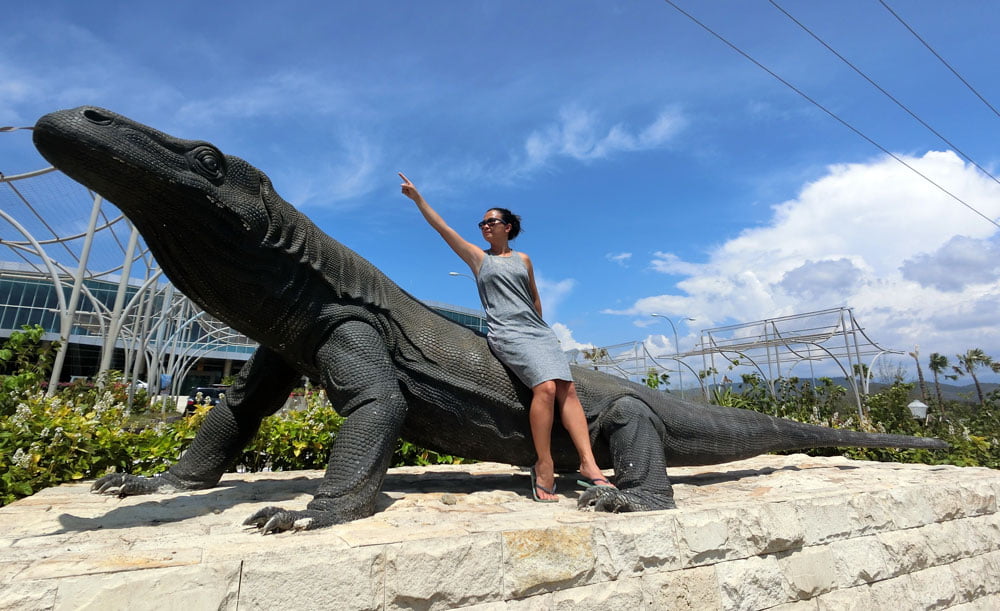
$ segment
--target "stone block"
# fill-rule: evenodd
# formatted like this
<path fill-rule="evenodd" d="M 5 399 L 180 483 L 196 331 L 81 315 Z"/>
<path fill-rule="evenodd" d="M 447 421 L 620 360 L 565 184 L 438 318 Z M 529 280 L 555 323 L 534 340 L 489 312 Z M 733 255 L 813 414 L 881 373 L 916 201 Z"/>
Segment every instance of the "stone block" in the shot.
<path fill-rule="evenodd" d="M 928 545 L 925 537 L 919 528 L 880 534 L 876 536 L 885 549 L 886 567 L 889 575 L 894 577 L 922 570 L 929 567 L 935 555 Z"/>
<path fill-rule="evenodd" d="M 385 547 L 385 609 L 441 609 L 502 600 L 502 547 L 499 533 L 484 535 L 435 540 L 413 541 Z"/>
<path fill-rule="evenodd" d="M 518 598 L 609 580 L 611 576 L 597 556 L 593 528 L 582 526 L 564 526 L 557 528 L 512 531 L 502 532 L 503 556 L 504 598 Z"/>
<path fill-rule="evenodd" d="M 1000 575 L 994 575 L 991 580 L 987 559 L 981 555 L 974 557 L 962 559 L 949 565 L 952 574 L 957 600 L 969 602 L 982 598 L 990 593 L 987 588 L 987 581 L 997 581 Z"/>
<path fill-rule="evenodd" d="M 818 604 L 816 599 L 806 599 L 777 605 L 768 609 L 767 611 L 818 611 Z"/>
<path fill-rule="evenodd" d="M 933 494 L 932 487 L 907 486 L 900 488 L 893 488 L 887 495 L 887 506 L 891 508 L 896 529 L 902 530 L 916 528 L 937 522 L 938 518 L 932 506 L 928 501 L 928 495 Z"/>
<path fill-rule="evenodd" d="M 384 609 L 385 550 L 383 546 L 371 546 L 348 550 L 326 550 L 318 547 L 306 548 L 297 553 L 269 553 L 265 548 L 247 556 L 244 562 L 239 604 L 239 609 L 336 609 L 344 611 Z"/>
<path fill-rule="evenodd" d="M 45 579 L 70 576 L 131 571 L 172 567 L 197 565 L 202 560 L 202 550 L 197 548 L 151 549 L 137 549 L 119 548 L 110 553 L 94 554 L 88 551 L 74 550 L 55 554 L 34 563 L 18 575 L 20 579 Z"/>
<path fill-rule="evenodd" d="M 769 555 L 722 563 L 715 565 L 722 608 L 738 610 L 763 609 L 796 600 L 796 596 L 788 583 L 776 556 Z"/>
<path fill-rule="evenodd" d="M 957 485 L 958 494 L 955 499 L 958 506 L 962 508 L 964 518 L 998 513 L 997 497 L 1000 492 L 995 481 L 983 481 L 983 479 L 974 479 L 970 481 L 962 481 Z"/>
<path fill-rule="evenodd" d="M 955 611 L 995 611 L 1000 608 L 1000 594 L 988 595 L 980 599 L 951 607 Z"/>
<path fill-rule="evenodd" d="M 987 593 L 991 595 L 1000 595 L 1000 551 L 995 551 L 979 556 L 985 567 L 981 576 Z"/>
<path fill-rule="evenodd" d="M 647 520 L 626 520 L 614 522 L 609 521 L 602 524 L 607 554 L 615 560 L 617 570 L 614 575 L 619 579 L 643 574 L 647 572 L 676 570 L 680 568 L 680 554 L 677 542 L 677 531 L 676 512 L 649 512 Z"/>
<path fill-rule="evenodd" d="M 643 608 L 654 609 L 669 609 L 673 611 L 697 611 L 722 608 L 722 605 L 715 566 L 700 566 L 683 570 L 648 574 L 641 578 L 646 604 Z"/>
<path fill-rule="evenodd" d="M 548 600 L 545 608 L 554 611 L 607 611 L 611 609 L 644 609 L 644 594 L 640 578 L 630 578 L 568 589 L 547 595 Z"/>
<path fill-rule="evenodd" d="M 834 559 L 834 566 L 837 574 L 840 587 L 848 587 L 859 586 L 889 578 L 893 576 L 888 567 L 887 562 L 885 548 L 881 540 L 875 536 L 865 536 L 832 543 L 828 547 Z"/>
<path fill-rule="evenodd" d="M 835 558 L 829 547 L 812 547 L 794 551 L 777 554 L 778 563 L 794 599 L 798 600 L 809 599 L 838 588 L 838 575 Z"/>
<path fill-rule="evenodd" d="M 857 535 L 861 536 L 894 530 L 896 526 L 895 521 L 895 499 L 886 491 L 879 491 L 868 494 L 851 495 L 847 501 L 857 519 L 855 526 Z"/>
<path fill-rule="evenodd" d="M 240 591 L 240 564 L 228 563 L 140 570 L 124 572 L 93 574 L 59 580 L 54 611 L 72 611 L 140 608 L 144 607 L 167 611 L 187 611 L 198 609 L 236 610 Z"/>
<path fill-rule="evenodd" d="M 805 545 L 805 532 L 795 504 L 787 502 L 760 504 L 754 512 L 744 512 L 743 518 L 739 523 L 741 527 L 741 536 L 745 541 L 747 555 L 760 555 L 798 549 Z"/>
<path fill-rule="evenodd" d="M 1000 513 L 992 513 L 970 521 L 970 529 L 976 532 L 970 536 L 981 544 L 976 548 L 983 553 L 1000 550 Z"/>
<path fill-rule="evenodd" d="M 940 565 L 952 563 L 969 556 L 975 555 L 983 542 L 972 540 L 977 531 L 971 527 L 971 523 L 975 522 L 975 518 L 953 520 L 926 526 L 919 529 L 924 536 L 928 547 L 932 553 L 931 564 Z"/>
<path fill-rule="evenodd" d="M 870 611 L 877 608 L 874 604 L 871 590 L 866 584 L 861 586 L 842 589 L 830 592 L 811 600 L 816 602 L 817 611 Z"/>
<path fill-rule="evenodd" d="M 954 582 L 954 575 L 950 566 L 935 566 L 908 575 L 911 599 L 921 608 L 928 609 L 945 609 L 957 603 L 962 602 Z"/>
<path fill-rule="evenodd" d="M 741 524 L 748 512 L 734 508 L 721 508 L 678 512 L 676 517 L 677 529 L 677 540 L 680 564 L 683 568 L 744 558 L 750 555 L 748 549 L 746 540 L 742 537 Z"/>
<path fill-rule="evenodd" d="M 37 581 L 19 581 L 15 583 L 4 583 L 0 588 L 0 611 L 49 611 L 54 607 L 57 594 L 58 582 L 53 580 L 39 580 Z"/>
<path fill-rule="evenodd" d="M 859 527 L 859 520 L 854 507 L 844 502 L 842 498 L 835 496 L 829 496 L 813 499 L 804 499 L 795 502 L 797 514 L 804 531 L 804 545 L 819 545 L 849 538 L 855 534 Z"/>
<path fill-rule="evenodd" d="M 873 583 L 867 587 L 871 601 L 871 609 L 895 609 L 906 610 L 923 608 L 911 596 L 911 587 L 909 574 Z"/>

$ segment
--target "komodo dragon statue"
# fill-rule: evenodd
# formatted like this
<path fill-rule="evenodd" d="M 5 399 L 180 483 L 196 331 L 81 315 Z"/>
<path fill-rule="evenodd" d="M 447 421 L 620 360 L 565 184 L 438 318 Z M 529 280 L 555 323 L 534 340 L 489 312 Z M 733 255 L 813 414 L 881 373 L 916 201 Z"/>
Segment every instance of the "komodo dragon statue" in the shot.
<path fill-rule="evenodd" d="M 535 463 L 528 416 L 531 393 L 491 353 L 484 338 L 424 306 L 359 255 L 330 237 L 276 193 L 268 176 L 238 157 L 226 156 L 208 142 L 179 139 L 98 107 L 82 107 L 48 114 L 38 120 L 32 136 L 38 151 L 58 169 L 115 204 L 132 222 L 173 284 L 204 310 L 260 344 L 223 400 L 209 412 L 188 450 L 167 472 L 150 478 L 114 473 L 94 482 L 94 492 L 126 495 L 206 489 L 216 485 L 257 431 L 263 419 L 279 409 L 303 375 L 322 381 L 334 406 L 345 419 L 332 445 L 327 470 L 306 510 L 266 507 L 245 520 L 264 533 L 324 527 L 372 515 L 398 438 L 445 454 L 523 466 Z M 602 469 L 614 468 L 616 487 L 589 487 L 578 501 L 581 507 L 612 513 L 675 508 L 667 467 L 718 464 L 774 451 L 827 447 L 947 448 L 942 440 L 830 429 L 772 417 L 752 411 L 691 403 L 630 381 L 574 366 L 575 383 L 587 417 L 594 453 Z M 576 471 L 579 459 L 567 434 L 556 426 L 551 447 L 557 470 Z"/>

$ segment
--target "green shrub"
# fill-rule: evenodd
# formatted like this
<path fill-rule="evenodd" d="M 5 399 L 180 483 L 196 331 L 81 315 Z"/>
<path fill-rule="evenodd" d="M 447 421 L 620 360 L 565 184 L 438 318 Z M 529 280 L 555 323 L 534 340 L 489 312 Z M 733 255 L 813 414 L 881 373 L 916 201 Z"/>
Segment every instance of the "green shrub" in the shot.
<path fill-rule="evenodd" d="M 78 480 L 96 478 L 113 471 L 151 476 L 164 471 L 178 459 L 182 451 L 189 445 L 210 407 L 201 405 L 190 417 L 172 416 L 164 421 L 145 415 L 137 415 L 126 407 L 121 396 L 109 389 L 95 400 L 96 392 L 92 387 L 47 397 L 39 390 L 21 397 L 9 418 L 0 418 L 0 506 L 47 487 Z M 308 396 L 306 409 L 283 412 L 263 421 L 261 428 L 230 470 L 253 472 L 325 468 L 331 447 L 343 420 L 319 392 Z M 451 463 L 461 460 L 400 442 L 394 460 L 394 466 Z"/>
<path fill-rule="evenodd" d="M 45 332 L 45 328 L 37 325 L 22 325 L 22 332 L 15 331 L 0 347 L 0 374 L 0 417 L 13 415 L 19 399 L 26 393 L 34 391 L 47 383 L 46 377 L 51 369 L 55 354 L 59 346 L 58 342 L 43 343 L 41 339 Z"/>
<path fill-rule="evenodd" d="M 0 503 L 5 504 L 44 488 L 64 482 L 97 477 L 113 470 L 146 475 L 161 472 L 174 462 L 193 437 L 198 421 L 159 422 L 149 426 L 131 428 L 126 425 L 131 416 L 124 404 L 115 401 L 110 391 L 93 403 L 76 401 L 72 395 L 47 397 L 40 391 L 22 396 L 11 417 L 0 419 Z"/>

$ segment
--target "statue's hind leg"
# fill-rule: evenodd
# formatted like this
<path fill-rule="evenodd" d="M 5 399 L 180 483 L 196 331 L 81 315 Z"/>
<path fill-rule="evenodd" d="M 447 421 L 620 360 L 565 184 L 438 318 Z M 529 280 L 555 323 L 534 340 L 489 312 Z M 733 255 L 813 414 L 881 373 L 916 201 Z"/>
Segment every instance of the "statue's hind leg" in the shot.
<path fill-rule="evenodd" d="M 611 451 L 617 489 L 606 487 L 593 487 L 584 492 L 578 502 L 579 507 L 593 507 L 596 511 L 619 512 L 644 511 L 675 508 L 672 487 L 666 473 L 664 446 L 663 424 L 644 402 L 632 397 L 622 397 L 614 402 L 610 408 L 599 415 L 596 424 L 600 435 L 607 439 Z"/>

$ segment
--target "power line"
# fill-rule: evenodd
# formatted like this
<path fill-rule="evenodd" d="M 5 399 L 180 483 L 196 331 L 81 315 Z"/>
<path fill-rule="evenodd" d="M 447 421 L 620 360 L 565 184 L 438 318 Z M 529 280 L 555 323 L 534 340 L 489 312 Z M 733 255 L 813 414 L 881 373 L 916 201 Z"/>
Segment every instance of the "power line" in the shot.
<path fill-rule="evenodd" d="M 956 152 L 967 160 L 983 173 L 999 184 L 1000 180 L 984 168 L 945 137 L 913 112 L 905 105 L 883 88 L 851 62 L 834 49 L 827 43 L 773 0 L 768 0 L 771 4 L 812 37 L 897 105 Z"/>
<path fill-rule="evenodd" d="M 1000 112 L 993 106 L 968 82 L 927 42 L 883 0 L 879 0 L 880 4 L 891 14 L 936 57 L 972 92 L 988 107 L 1000 118 Z"/>
<path fill-rule="evenodd" d="M 968 209 L 998 228 L 1000 228 L 1000 223 L 989 217 L 945 188 L 869 137 L 849 123 L 765 66 L 724 37 L 675 4 L 672 0 L 663 0 L 669 5 L 748 60 L 763 70 L 837 121 L 881 151 L 916 174 L 935 187 Z"/>

